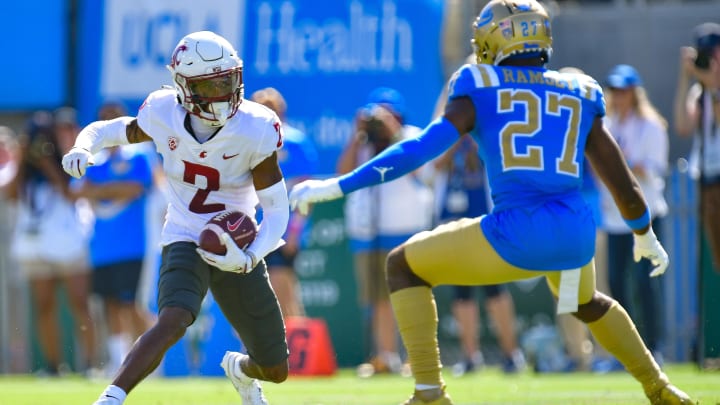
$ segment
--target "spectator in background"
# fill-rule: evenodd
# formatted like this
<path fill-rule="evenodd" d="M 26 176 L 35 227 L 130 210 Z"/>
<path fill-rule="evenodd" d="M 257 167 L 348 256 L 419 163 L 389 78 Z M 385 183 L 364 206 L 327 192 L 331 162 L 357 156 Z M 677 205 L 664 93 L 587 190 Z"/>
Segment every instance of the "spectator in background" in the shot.
<path fill-rule="evenodd" d="M 713 257 L 715 270 L 720 272 L 720 24 L 707 22 L 694 28 L 694 47 L 682 47 L 680 51 L 680 68 L 674 104 L 675 131 L 681 136 L 694 136 L 691 158 L 692 173 L 700 179 L 700 215 Z M 691 86 L 692 79 L 697 82 Z"/>
<path fill-rule="evenodd" d="M 659 240 L 663 240 L 661 220 L 668 212 L 668 206 L 664 198 L 665 178 L 668 168 L 669 143 L 666 120 L 660 115 L 649 99 L 642 85 L 641 77 L 635 68 L 629 65 L 622 64 L 613 67 L 606 79 L 607 91 L 607 112 L 605 123 L 619 146 L 629 167 L 639 182 L 649 208 L 652 226 Z M 608 233 L 608 278 L 611 295 L 625 308 L 636 322 L 639 333 L 654 356 L 661 364 L 662 322 L 662 285 L 660 279 L 648 276 L 653 266 L 646 260 L 636 262 L 633 257 L 633 233 L 623 219 L 609 191 L 603 186 L 601 192 L 602 228 Z"/>
<path fill-rule="evenodd" d="M 18 168 L 18 151 L 19 147 L 16 133 L 11 128 L 4 126 L 0 126 L 0 187 L 6 186 L 9 183 L 15 178 Z"/>
<path fill-rule="evenodd" d="M 250 99 L 271 109 L 276 113 L 283 124 L 283 143 L 282 148 L 278 150 L 278 162 L 285 178 L 287 187 L 291 187 L 298 182 L 307 178 L 316 172 L 317 154 L 309 138 L 301 131 L 287 124 L 286 119 L 287 104 L 281 93 L 275 88 L 270 87 L 255 91 Z M 284 236 L 285 245 L 269 254 L 265 259 L 267 264 L 270 281 L 276 293 L 284 318 L 291 316 L 305 316 L 304 306 L 300 294 L 297 276 L 294 267 L 294 260 L 301 246 L 301 238 L 305 227 L 306 217 L 297 212 L 291 212 L 287 231 Z M 261 216 L 263 212 L 259 210 L 257 215 Z"/>
<path fill-rule="evenodd" d="M 77 193 L 91 202 L 95 216 L 94 231 L 90 240 L 90 256 L 93 269 L 93 292 L 101 299 L 105 312 L 108 335 L 106 346 L 108 361 L 104 370 L 107 375 L 113 375 L 119 368 L 134 341 L 151 325 L 151 313 L 137 304 L 137 292 L 146 253 L 146 213 L 147 198 L 153 185 L 153 169 L 148 148 L 144 144 L 109 148 L 103 150 L 95 156 L 95 164 L 89 167 L 85 177 L 79 181 Z M 128 115 L 123 105 L 116 103 L 108 103 L 100 107 L 99 120 L 108 120 Z"/>
<path fill-rule="evenodd" d="M 53 112 L 55 137 L 56 137 L 59 148 L 59 152 L 63 154 L 70 150 L 80 129 L 77 119 L 77 112 L 74 108 L 65 106 L 57 109 Z"/>
<path fill-rule="evenodd" d="M 369 311 L 369 330 L 372 342 L 372 356 L 369 362 L 358 366 L 358 375 L 369 376 L 378 373 L 402 373 L 403 364 L 399 352 L 398 332 L 390 301 L 385 276 L 385 261 L 390 250 L 416 232 L 427 229 L 432 225 L 433 198 L 431 189 L 419 179 L 419 173 L 415 172 L 402 177 L 393 182 L 362 190 L 347 197 L 345 209 L 346 226 L 353 255 L 360 305 Z M 414 136 L 419 128 L 405 124 L 405 104 L 403 96 L 397 90 L 381 86 L 371 92 L 366 105 L 359 109 L 356 116 L 355 130 L 337 163 L 337 171 L 342 174 L 348 173 L 396 142 Z"/>
<path fill-rule="evenodd" d="M 478 217 L 488 213 L 490 203 L 484 166 L 478 155 L 478 145 L 469 137 L 464 137 L 434 162 L 437 170 L 435 194 L 440 204 L 438 222 L 443 223 L 462 218 Z M 517 343 L 515 311 L 513 300 L 505 285 L 488 285 L 479 287 L 483 291 L 486 310 L 491 320 L 503 356 L 501 365 L 503 372 L 512 373 L 522 370 L 525 366 L 525 358 Z M 477 288 L 470 286 L 453 286 L 453 297 L 452 311 L 458 326 L 463 359 L 452 368 L 456 377 L 483 367 L 484 358 L 479 346 L 480 315 L 477 301 L 474 292 Z"/>
<path fill-rule="evenodd" d="M 41 372 L 56 376 L 63 365 L 71 363 L 73 359 L 63 359 L 62 350 L 63 342 L 59 321 L 60 305 L 58 294 L 60 286 L 65 289 L 75 328 L 74 335 L 77 340 L 72 346 L 80 351 L 75 356 L 77 371 L 88 372 L 98 365 L 96 359 L 95 327 L 89 308 L 90 273 L 88 262 L 87 240 L 89 229 L 89 210 L 84 210 L 69 189 L 69 177 L 64 173 L 60 164 L 63 149 L 58 126 L 74 123 L 64 120 L 74 119 L 73 110 L 65 109 L 71 115 L 65 116 L 56 115 L 57 122 L 49 111 L 38 111 L 32 115 L 26 133 L 21 135 L 19 164 L 16 175 L 6 187 L 7 196 L 17 204 L 17 220 L 12 240 L 11 252 L 29 281 L 36 321 L 37 335 L 46 366 Z"/>

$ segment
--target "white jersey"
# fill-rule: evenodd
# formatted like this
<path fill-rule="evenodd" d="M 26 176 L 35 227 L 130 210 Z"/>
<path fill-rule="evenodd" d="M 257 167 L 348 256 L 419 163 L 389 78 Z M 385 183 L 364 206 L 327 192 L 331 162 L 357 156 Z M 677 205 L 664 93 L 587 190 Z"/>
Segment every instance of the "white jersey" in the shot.
<path fill-rule="evenodd" d="M 150 93 L 136 117 L 140 128 L 153 139 L 158 152 L 162 157 L 162 164 L 167 180 L 167 191 L 168 209 L 160 240 L 162 246 L 179 241 L 196 242 L 201 229 L 215 213 L 225 210 L 238 210 L 254 218 L 258 199 L 252 181 L 251 170 L 282 146 L 280 122 L 276 114 L 266 107 L 248 100 L 243 100 L 237 113 L 213 136 L 204 143 L 199 143 L 185 127 L 187 112 L 178 102 L 175 90 L 163 89 Z"/>

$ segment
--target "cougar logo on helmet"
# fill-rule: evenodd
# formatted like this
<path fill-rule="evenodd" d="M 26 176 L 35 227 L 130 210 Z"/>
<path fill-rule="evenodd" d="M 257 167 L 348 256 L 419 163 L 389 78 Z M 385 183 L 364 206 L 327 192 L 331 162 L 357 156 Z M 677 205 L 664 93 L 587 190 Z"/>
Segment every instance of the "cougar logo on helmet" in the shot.
<path fill-rule="evenodd" d="M 481 63 L 498 65 L 505 59 L 514 55 L 536 53 L 547 62 L 552 54 L 552 40 L 549 17 L 542 5 L 535 0 L 491 0 L 480 12 L 474 24 L 474 37 L 472 41 L 474 46 L 477 63 Z"/>
<path fill-rule="evenodd" d="M 180 53 L 183 52 L 187 51 L 187 46 L 183 44 L 184 45 L 181 45 L 177 46 L 173 53 L 170 66 L 174 68 L 178 66 L 180 63 L 178 58 Z"/>

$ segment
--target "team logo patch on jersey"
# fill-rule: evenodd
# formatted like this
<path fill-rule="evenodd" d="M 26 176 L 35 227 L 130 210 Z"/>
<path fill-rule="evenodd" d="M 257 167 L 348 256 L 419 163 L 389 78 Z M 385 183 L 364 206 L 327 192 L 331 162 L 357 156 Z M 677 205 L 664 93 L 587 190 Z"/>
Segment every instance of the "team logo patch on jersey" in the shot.
<path fill-rule="evenodd" d="M 171 151 L 174 151 L 178 146 L 179 141 L 178 140 L 176 137 L 169 137 L 168 140 L 168 146 Z"/>
<path fill-rule="evenodd" d="M 207 151 L 204 151 L 204 150 L 200 152 L 199 156 L 202 160 L 203 159 L 207 157 Z"/>

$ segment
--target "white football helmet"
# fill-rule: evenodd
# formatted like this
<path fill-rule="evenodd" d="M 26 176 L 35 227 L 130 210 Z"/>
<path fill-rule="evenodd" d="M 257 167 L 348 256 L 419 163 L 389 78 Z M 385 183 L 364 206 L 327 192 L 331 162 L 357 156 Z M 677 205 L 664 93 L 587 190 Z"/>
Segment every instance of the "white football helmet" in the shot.
<path fill-rule="evenodd" d="M 211 126 L 221 126 L 236 113 L 242 101 L 244 88 L 242 76 L 243 63 L 233 46 L 224 38 L 210 31 L 200 31 L 189 34 L 179 41 L 173 52 L 171 63 L 166 67 L 170 70 L 180 103 L 189 113 L 198 117 L 205 123 Z"/>

